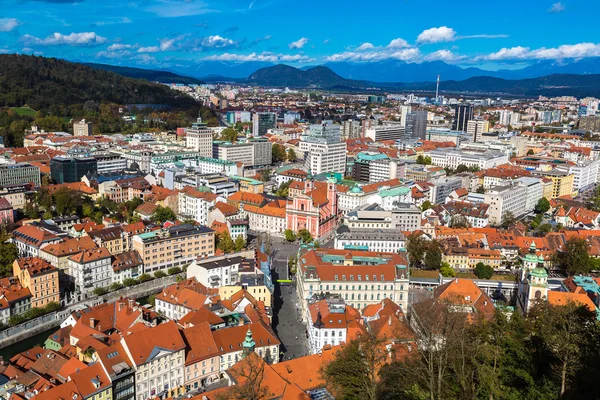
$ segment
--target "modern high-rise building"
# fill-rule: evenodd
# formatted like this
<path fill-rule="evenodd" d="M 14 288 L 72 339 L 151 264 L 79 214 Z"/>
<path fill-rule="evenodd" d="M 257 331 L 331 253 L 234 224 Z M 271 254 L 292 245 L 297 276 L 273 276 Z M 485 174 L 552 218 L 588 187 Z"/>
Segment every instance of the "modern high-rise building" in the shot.
<path fill-rule="evenodd" d="M 284 115 L 284 124 L 295 124 L 301 117 L 300 113 L 296 112 L 286 112 Z"/>
<path fill-rule="evenodd" d="M 276 125 L 277 118 L 275 113 L 269 112 L 260 112 L 253 115 L 253 137 L 262 136 L 266 134 L 269 129 L 275 129 Z"/>
<path fill-rule="evenodd" d="M 340 140 L 340 125 L 336 125 L 329 121 L 323 121 L 323 124 L 312 124 L 308 134 L 302 135 L 300 143 L 300 149 L 304 155 L 304 165 L 307 170 L 311 170 L 313 174 L 333 172 L 344 173 L 346 165 L 346 143 Z"/>
<path fill-rule="evenodd" d="M 213 149 L 212 145 L 213 139 L 213 131 L 208 128 L 206 124 L 202 122 L 201 118 L 198 118 L 197 122 L 193 123 L 191 128 L 188 128 L 186 132 L 186 147 L 194 150 L 200 152 L 202 157 L 213 158 Z"/>
<path fill-rule="evenodd" d="M 474 116 L 474 110 L 472 105 L 466 104 L 456 105 L 455 114 L 452 127 L 453 130 L 466 131 L 467 127 L 468 121 L 472 120 Z"/>
<path fill-rule="evenodd" d="M 40 186 L 40 168 L 27 163 L 17 163 L 15 164 L 4 164 L 0 165 L 0 186 L 2 187 L 14 185 L 20 185 L 30 183 L 34 183 L 35 186 Z"/>
<path fill-rule="evenodd" d="M 52 180 L 60 184 L 64 183 L 79 182 L 83 176 L 89 173 L 92 174 L 97 174 L 97 160 L 92 157 L 75 157 L 57 156 L 52 159 L 50 163 L 51 175 Z"/>
<path fill-rule="evenodd" d="M 427 125 L 427 111 L 419 110 L 421 111 L 417 111 L 411 112 L 406 116 L 406 127 L 405 134 L 406 138 L 410 140 L 419 139 L 425 139 L 426 135 Z"/>
<path fill-rule="evenodd" d="M 92 136 L 92 124 L 91 122 L 87 122 L 85 121 L 87 120 L 83 119 L 81 120 L 73 123 L 73 132 L 74 136 Z"/>
<path fill-rule="evenodd" d="M 370 138 L 375 142 L 379 142 L 385 140 L 402 140 L 406 138 L 406 129 L 398 123 L 394 123 L 396 124 L 375 125 L 370 128 L 366 129 L 365 137 Z"/>
<path fill-rule="evenodd" d="M 486 120 L 470 120 L 467 124 L 467 134 L 472 138 L 473 142 L 481 142 L 481 136 L 485 133 L 489 133 L 489 122 Z"/>
<path fill-rule="evenodd" d="M 400 120 L 401 124 L 402 127 L 406 127 L 407 116 L 411 113 L 411 106 L 402 105 L 404 106 L 400 106 L 401 122 Z"/>
<path fill-rule="evenodd" d="M 342 128 L 342 140 L 354 139 L 362 137 L 362 126 L 361 121 L 353 120 L 347 120 L 343 121 Z"/>

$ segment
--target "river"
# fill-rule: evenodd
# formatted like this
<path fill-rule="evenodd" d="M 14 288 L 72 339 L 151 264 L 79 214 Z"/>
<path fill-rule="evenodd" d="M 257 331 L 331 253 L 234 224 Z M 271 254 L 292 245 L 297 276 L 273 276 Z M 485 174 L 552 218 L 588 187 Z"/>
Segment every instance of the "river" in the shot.
<path fill-rule="evenodd" d="M 57 326 L 49 330 L 45 331 L 9 346 L 4 348 L 0 349 L 0 355 L 7 361 L 16 354 L 29 349 L 38 345 L 42 346 L 50 334 L 56 332 L 60 327 Z"/>

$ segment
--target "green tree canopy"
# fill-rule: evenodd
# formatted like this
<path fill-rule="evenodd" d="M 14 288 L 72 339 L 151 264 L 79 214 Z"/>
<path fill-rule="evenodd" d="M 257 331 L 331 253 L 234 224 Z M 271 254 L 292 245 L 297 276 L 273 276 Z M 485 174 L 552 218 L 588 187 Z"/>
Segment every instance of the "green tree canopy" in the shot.
<path fill-rule="evenodd" d="M 164 207 L 159 205 L 155 210 L 151 218 L 153 222 L 162 224 L 168 221 L 174 221 L 176 220 L 176 216 L 172 209 L 168 207 Z"/>
<path fill-rule="evenodd" d="M 535 212 L 539 214 L 542 214 L 547 212 L 550 208 L 551 207 L 549 201 L 544 197 L 542 197 L 538 202 L 535 207 Z"/>
<path fill-rule="evenodd" d="M 292 230 L 290 229 L 286 229 L 284 232 L 284 236 L 286 241 L 290 242 L 294 242 L 296 240 L 296 236 Z"/>
<path fill-rule="evenodd" d="M 587 242 L 584 238 L 577 237 L 573 237 L 566 241 L 563 251 L 560 250 L 555 253 L 555 263 L 566 275 L 588 274 L 592 266 L 591 260 L 589 254 L 589 246 Z"/>
<path fill-rule="evenodd" d="M 223 130 L 220 134 L 219 138 L 220 140 L 229 142 L 233 143 L 237 142 L 237 140 L 239 132 L 236 130 L 232 128 L 228 127 Z"/>
<path fill-rule="evenodd" d="M 490 265 L 484 264 L 482 262 L 478 262 L 480 263 L 477 263 L 474 271 L 475 275 L 480 279 L 491 279 L 493 275 L 494 270 L 493 269 Z"/>

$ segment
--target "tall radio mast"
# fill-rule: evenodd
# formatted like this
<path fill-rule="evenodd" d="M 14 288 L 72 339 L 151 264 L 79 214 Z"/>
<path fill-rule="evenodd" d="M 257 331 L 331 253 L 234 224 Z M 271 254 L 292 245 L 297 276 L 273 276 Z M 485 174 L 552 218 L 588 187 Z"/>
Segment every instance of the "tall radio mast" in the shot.
<path fill-rule="evenodd" d="M 439 87 L 440 79 L 440 75 L 437 76 L 436 93 L 436 103 L 439 103 Z"/>

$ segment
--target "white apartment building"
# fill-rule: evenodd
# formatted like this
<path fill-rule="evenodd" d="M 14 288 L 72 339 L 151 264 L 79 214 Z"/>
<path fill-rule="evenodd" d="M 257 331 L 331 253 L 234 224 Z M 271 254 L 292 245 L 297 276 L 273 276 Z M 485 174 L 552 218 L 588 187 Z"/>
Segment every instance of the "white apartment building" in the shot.
<path fill-rule="evenodd" d="M 209 209 L 215 205 L 218 201 L 226 202 L 225 198 L 209 193 L 201 192 L 186 185 L 178 194 L 178 214 L 184 218 L 191 218 L 203 225 L 208 225 L 208 219 Z"/>
<path fill-rule="evenodd" d="M 77 292 L 85 294 L 91 294 L 95 288 L 108 288 L 112 282 L 112 256 L 106 247 L 99 247 L 89 250 L 85 250 L 68 258 L 68 273 L 73 281 Z"/>
<path fill-rule="evenodd" d="M 382 159 L 378 160 L 374 160 L 369 163 L 369 182 L 376 182 L 385 181 L 397 178 L 402 178 L 404 175 L 404 163 L 398 160 L 388 159 Z"/>
<path fill-rule="evenodd" d="M 387 125 L 374 126 L 365 130 L 365 138 L 371 138 L 375 142 L 379 142 L 385 140 L 401 140 L 405 138 L 405 134 L 406 130 L 401 124 L 391 124 Z"/>
<path fill-rule="evenodd" d="M 347 312 L 347 307 L 342 299 L 336 298 L 328 298 L 316 302 L 310 305 L 306 316 L 308 323 L 308 335 L 309 349 L 312 354 L 317 354 L 327 345 L 335 346 L 347 342 L 347 336 L 348 324 L 353 321 L 356 321 L 355 316 L 359 314 L 359 310 L 353 310 L 353 312 Z"/>
<path fill-rule="evenodd" d="M 213 139 L 213 131 L 208 128 L 199 117 L 197 122 L 192 124 L 192 128 L 187 128 L 186 133 L 186 147 L 195 151 L 199 152 L 202 157 L 213 158 L 213 149 L 212 145 Z"/>
<path fill-rule="evenodd" d="M 470 167 L 477 167 L 481 170 L 495 167 L 502 164 L 508 163 L 508 156 L 502 153 L 493 151 L 488 151 L 477 154 L 469 154 L 461 150 L 449 149 L 441 149 L 433 150 L 425 154 L 431 158 L 433 164 L 444 168 L 449 167 L 455 169 L 461 164 Z"/>
<path fill-rule="evenodd" d="M 334 248 L 340 250 L 356 249 L 361 250 L 377 252 L 393 253 L 397 253 L 405 249 L 406 244 L 406 240 L 403 234 L 396 230 L 389 229 L 385 230 L 377 229 L 345 229 L 339 228 L 334 243 Z"/>
<path fill-rule="evenodd" d="M 119 154 L 109 153 L 107 154 L 102 154 L 94 155 L 94 157 L 97 161 L 97 174 L 104 174 L 113 172 L 124 171 L 127 167 L 127 160 Z"/>
<path fill-rule="evenodd" d="M 543 182 L 541 179 L 529 177 L 523 177 L 513 180 L 518 184 L 525 187 L 527 191 L 526 193 L 525 212 L 532 212 L 540 199 L 543 197 Z"/>
<path fill-rule="evenodd" d="M 158 397 L 168 397 L 173 390 L 178 390 L 183 394 L 185 357 L 185 350 L 186 346 L 175 322 L 170 321 L 154 327 L 138 331 L 125 336 L 121 339 L 121 343 L 135 367 L 136 399 L 141 400 Z"/>
<path fill-rule="evenodd" d="M 598 176 L 600 172 L 600 160 L 594 160 L 592 161 L 581 161 L 576 164 L 578 165 L 562 166 L 557 167 L 557 169 L 573 174 L 573 190 L 583 190 L 599 182 Z"/>
<path fill-rule="evenodd" d="M 238 273 L 241 265 L 246 259 L 240 255 L 231 257 L 213 257 L 209 259 L 201 260 L 196 260 L 189 265 L 187 271 L 187 277 L 190 278 L 194 277 L 201 284 L 208 288 L 216 288 L 233 284 L 237 282 L 239 277 Z"/>
<path fill-rule="evenodd" d="M 236 163 L 232 161 L 218 159 L 210 157 L 209 158 L 203 157 L 199 157 L 190 164 L 197 168 L 198 168 L 200 174 L 222 173 L 228 176 L 234 175 L 235 176 L 243 176 L 243 172 L 238 167 Z"/>
<path fill-rule="evenodd" d="M 268 232 L 273 235 L 282 236 L 287 228 L 286 209 L 266 206 L 261 208 L 255 206 L 247 205 L 243 208 L 248 217 L 249 229 L 258 232 Z"/>
<path fill-rule="evenodd" d="M 526 208 L 527 194 L 527 186 L 515 184 L 515 185 L 491 187 L 484 195 L 484 202 L 490 205 L 488 212 L 489 220 L 490 224 L 495 225 L 501 224 L 506 213 L 510 212 L 516 217 L 522 216 L 527 212 Z"/>
<path fill-rule="evenodd" d="M 252 166 L 254 162 L 254 158 L 253 145 L 250 143 L 232 143 L 220 141 L 215 141 L 213 144 L 213 157 L 219 159 L 237 163 L 238 162 L 242 163 L 246 166 Z"/>
<path fill-rule="evenodd" d="M 346 143 L 340 140 L 340 126 L 333 124 L 329 121 L 320 125 L 316 124 L 310 125 L 309 135 L 302 135 L 300 143 L 300 150 L 304 155 L 304 166 L 306 170 L 310 170 L 313 174 L 317 174 L 333 172 L 344 173 L 346 169 Z"/>
<path fill-rule="evenodd" d="M 343 140 L 359 138 L 362 137 L 362 125 L 361 121 L 353 120 L 345 120 L 342 125 L 342 133 L 341 135 Z"/>

